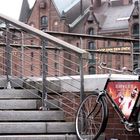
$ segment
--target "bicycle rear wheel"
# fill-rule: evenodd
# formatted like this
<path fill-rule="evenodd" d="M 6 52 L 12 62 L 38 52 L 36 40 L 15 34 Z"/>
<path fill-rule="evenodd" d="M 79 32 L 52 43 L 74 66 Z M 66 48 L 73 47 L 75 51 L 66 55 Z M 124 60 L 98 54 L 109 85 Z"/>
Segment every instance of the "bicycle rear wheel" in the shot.
<path fill-rule="evenodd" d="M 94 90 L 93 94 L 88 95 L 83 101 L 80 105 L 77 112 L 76 117 L 76 131 L 77 135 L 80 140 L 93 140 L 97 139 L 104 130 L 106 126 L 108 117 L 108 109 L 104 95 L 103 97 L 102 95 L 98 101 L 97 101 L 99 93 L 95 91 Z"/>

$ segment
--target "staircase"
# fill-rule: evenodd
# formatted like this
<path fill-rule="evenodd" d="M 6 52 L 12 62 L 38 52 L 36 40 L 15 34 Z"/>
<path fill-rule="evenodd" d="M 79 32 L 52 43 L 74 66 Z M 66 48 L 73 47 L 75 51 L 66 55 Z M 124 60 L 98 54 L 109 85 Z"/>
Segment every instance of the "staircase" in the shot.
<path fill-rule="evenodd" d="M 29 90 L 21 89 L 0 89 L 0 140 L 77 140 L 75 133 L 75 127 L 73 122 L 65 122 L 64 119 L 64 113 L 56 108 L 55 106 L 48 103 L 50 109 L 46 111 L 39 110 L 39 109 L 41 105 L 41 98 L 38 97 L 38 92 L 37 90 L 27 89 Z M 57 102 L 54 103 L 57 104 Z"/>

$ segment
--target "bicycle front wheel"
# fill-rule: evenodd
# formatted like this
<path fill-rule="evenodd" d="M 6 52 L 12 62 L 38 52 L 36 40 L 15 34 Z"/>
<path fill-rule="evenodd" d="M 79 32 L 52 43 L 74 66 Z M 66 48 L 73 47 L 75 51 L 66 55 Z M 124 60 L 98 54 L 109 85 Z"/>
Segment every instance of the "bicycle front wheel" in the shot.
<path fill-rule="evenodd" d="M 83 101 L 80 105 L 77 112 L 76 117 L 76 131 L 77 135 L 80 140 L 93 140 L 97 139 L 104 130 L 106 126 L 108 117 L 108 110 L 105 98 L 104 96 L 101 96 L 99 100 L 97 101 L 99 93 L 95 91 L 94 90 L 93 94 L 88 95 Z"/>

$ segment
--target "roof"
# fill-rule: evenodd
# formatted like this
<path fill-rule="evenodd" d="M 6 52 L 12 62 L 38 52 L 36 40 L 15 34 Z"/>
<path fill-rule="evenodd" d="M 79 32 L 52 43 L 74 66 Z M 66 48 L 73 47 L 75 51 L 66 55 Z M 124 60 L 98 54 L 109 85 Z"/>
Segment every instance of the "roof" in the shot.
<path fill-rule="evenodd" d="M 134 8 L 134 7 L 133 3 L 132 5 L 123 6 L 109 7 L 105 10 L 107 11 L 104 11 L 104 13 L 101 12 L 100 14 L 105 16 L 106 17 L 103 24 L 102 25 L 102 30 L 106 30 L 121 29 L 128 28 L 128 20 L 130 17 Z"/>
<path fill-rule="evenodd" d="M 19 21 L 23 22 L 27 22 L 27 19 L 29 15 L 30 11 L 28 0 L 23 0 L 21 9 L 19 19 Z"/>
<path fill-rule="evenodd" d="M 114 7 L 108 6 L 107 2 L 104 3 L 102 3 L 102 6 L 95 9 L 94 10 L 94 14 L 96 18 L 99 23 L 99 25 L 101 28 L 101 33 L 102 31 L 111 30 L 109 31 L 117 30 L 128 29 L 129 23 L 128 21 L 134 9 L 134 4 L 127 5 L 123 6 L 112 6 Z M 88 11 L 85 12 L 87 13 L 82 16 L 78 16 L 71 24 L 68 25 L 71 27 L 77 26 L 75 25 L 78 24 L 83 18 L 83 16 L 86 16 L 88 14 L 89 10 L 88 8 Z"/>
<path fill-rule="evenodd" d="M 81 0 L 53 0 L 53 2 L 60 15 L 62 15 L 62 12 L 64 12 L 66 16 L 66 23 L 69 24 L 70 24 L 76 20 L 77 20 L 77 19 L 81 14 L 81 4 L 80 2 Z M 90 0 L 82 0 L 82 5 L 83 7 L 82 8 L 83 12 L 90 6 L 91 2 Z"/>
<path fill-rule="evenodd" d="M 61 16 L 63 13 L 63 12 L 68 14 L 66 14 L 67 18 L 67 23 L 71 23 L 72 22 L 79 16 L 81 11 L 80 10 L 80 2 L 81 0 L 52 0 L 53 3 L 57 11 L 60 15 L 60 18 Z M 26 21 L 30 15 L 31 11 L 31 9 L 29 7 L 28 1 L 30 0 L 23 0 L 21 11 L 19 20 L 23 22 L 27 22 Z M 82 0 L 83 5 L 83 11 L 89 6 L 90 2 L 90 0 Z"/>
<path fill-rule="evenodd" d="M 131 4 L 123 6 L 112 6 L 114 7 L 108 6 L 108 4 L 106 1 L 102 0 L 102 4 L 100 7 L 96 7 L 94 10 L 94 14 L 101 28 L 101 32 L 104 31 L 111 30 L 128 29 L 128 25 L 129 25 L 128 21 L 132 13 L 134 8 L 134 4 Z M 53 3 L 57 11 L 60 15 L 61 16 L 63 12 L 65 13 L 66 17 L 66 22 L 69 26 L 73 28 L 74 27 L 86 16 L 87 16 L 89 11 L 89 7 L 91 4 L 91 0 L 82 0 L 82 4 L 83 6 L 82 8 L 83 14 L 81 14 L 81 0 L 52 0 Z M 20 21 L 26 22 L 27 19 L 29 15 L 30 11 L 29 7 L 28 0 L 23 0 L 23 2 L 21 10 Z"/>
<path fill-rule="evenodd" d="M 66 12 L 69 8 L 70 10 L 70 7 L 74 6 L 74 5 L 80 1 L 81 0 L 53 0 L 55 6 L 60 14 L 62 14 L 62 11 Z"/>

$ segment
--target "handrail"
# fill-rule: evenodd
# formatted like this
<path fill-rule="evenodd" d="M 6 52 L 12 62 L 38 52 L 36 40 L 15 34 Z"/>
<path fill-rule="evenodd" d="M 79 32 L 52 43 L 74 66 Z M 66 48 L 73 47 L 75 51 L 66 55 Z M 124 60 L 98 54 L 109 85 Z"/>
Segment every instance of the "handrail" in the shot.
<path fill-rule="evenodd" d="M 41 93 L 42 105 L 41 109 L 45 110 L 48 106 L 47 105 L 48 99 L 52 99 L 57 100 L 60 104 L 60 108 L 58 104 L 58 109 L 64 110 L 65 114 L 69 114 L 73 118 L 75 115 L 76 108 L 78 107 L 79 99 L 83 100 L 84 90 L 83 61 L 87 60 L 88 55 L 87 51 L 79 48 L 44 32 L 19 21 L 17 21 L 1 14 L 0 15 L 0 20 L 2 20 L 6 26 L 4 28 L 0 27 L 2 31 L 2 36 L 0 46 L 3 53 L 2 57 L 7 61 L 0 63 L 3 67 L 1 68 L 2 74 L 7 75 L 7 83 L 5 88 L 9 88 L 8 86 L 10 83 L 10 88 L 14 87 L 13 84 L 14 84 L 22 88 L 32 88 L 37 90 Z M 56 83 L 53 81 L 48 81 L 46 77 L 52 76 L 66 85 L 64 87 L 59 84 L 61 83 Z M 32 77 L 36 77 L 36 76 L 41 78 L 41 82 L 35 81 L 35 85 L 32 85 L 32 82 L 28 84 L 28 80 Z M 22 82 L 24 83 L 24 86 L 17 83 L 12 80 L 13 76 L 18 78 Z M 58 77 L 62 75 L 63 76 L 67 75 L 72 80 L 72 84 L 70 81 L 65 81 L 65 79 Z M 33 39 L 28 37 L 32 36 L 38 43 L 35 45 L 30 45 L 32 42 L 27 39 Z M 56 91 L 60 87 L 64 92 L 63 94 Z M 72 100 L 66 95 L 70 93 L 74 97 Z M 80 75 L 78 80 L 70 75 Z M 71 87 L 75 92 L 80 91 L 80 94 L 70 91 Z M 69 108 L 72 112 L 65 110 L 65 107 Z M 18 34 L 12 33 L 13 30 L 18 32 Z M 53 64 L 59 64 L 57 65 L 50 65 L 50 62 L 53 62 Z M 18 54 L 12 54 L 15 50 Z M 34 57 L 38 53 L 39 58 Z M 53 55 L 55 59 L 48 56 Z M 37 52 L 34 50 L 34 48 L 37 48 Z M 57 55 L 56 50 L 60 52 Z M 34 55 L 32 57 L 31 53 L 32 51 Z M 64 60 L 64 63 L 61 63 L 61 60 Z M 15 37 L 19 38 L 17 41 Z M 5 58 L 5 52 L 7 55 Z M 6 36 L 4 35 L 6 32 Z M 9 34 L 9 38 L 7 38 L 8 36 Z M 41 41 L 41 45 L 39 44 Z M 72 106 L 68 104 L 72 104 Z M 35 93 L 30 93 L 33 94 Z M 56 98 L 61 98 L 59 99 Z"/>
<path fill-rule="evenodd" d="M 7 22 L 8 22 L 20 28 L 21 28 L 30 33 L 41 37 L 41 38 L 46 39 L 49 41 L 50 41 L 59 45 L 61 45 L 65 48 L 69 50 L 71 50 L 77 53 L 82 55 L 83 58 L 87 57 L 87 52 L 84 50 L 77 47 L 66 42 L 55 37 L 50 35 L 51 34 L 45 33 L 42 31 L 38 29 L 28 25 L 19 21 L 13 19 L 9 17 L 2 14 L 0 14 L 0 18 Z"/>

